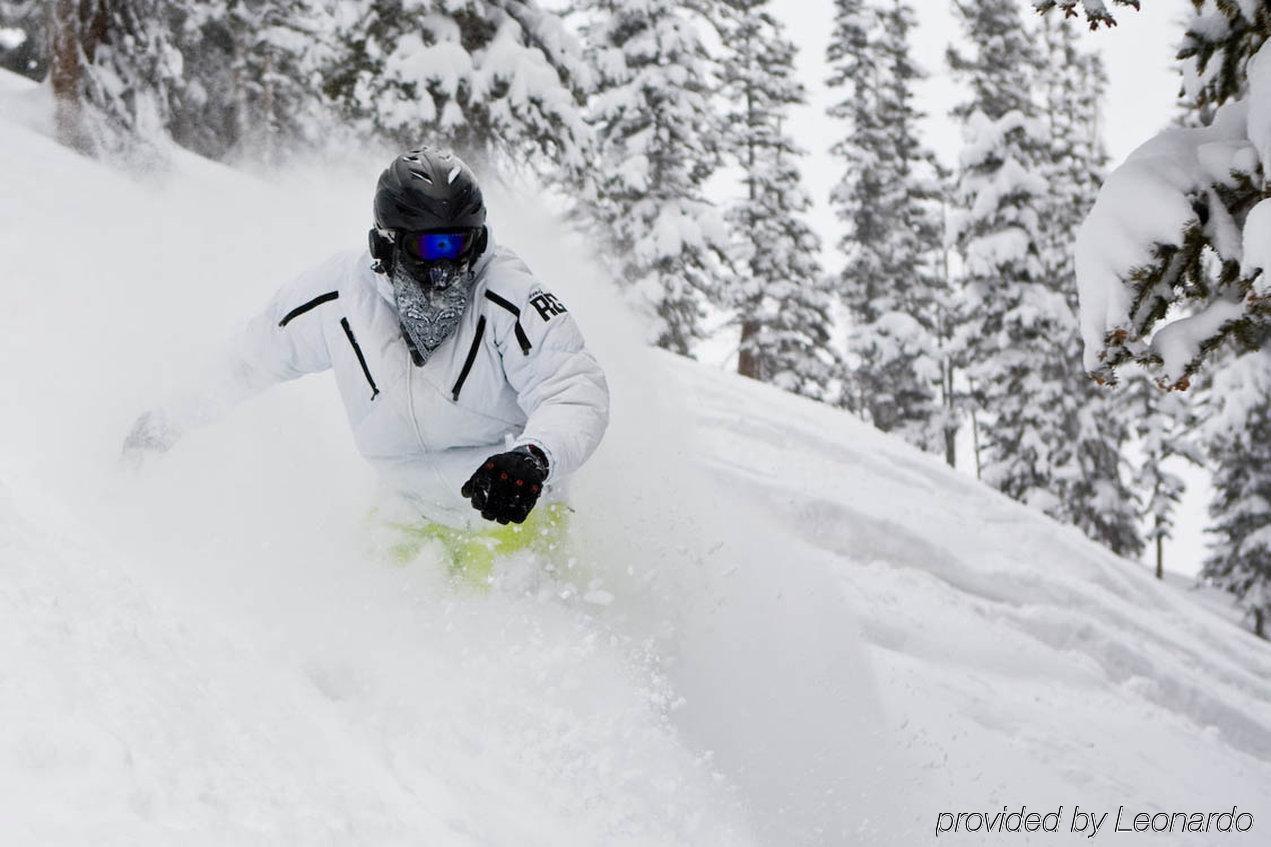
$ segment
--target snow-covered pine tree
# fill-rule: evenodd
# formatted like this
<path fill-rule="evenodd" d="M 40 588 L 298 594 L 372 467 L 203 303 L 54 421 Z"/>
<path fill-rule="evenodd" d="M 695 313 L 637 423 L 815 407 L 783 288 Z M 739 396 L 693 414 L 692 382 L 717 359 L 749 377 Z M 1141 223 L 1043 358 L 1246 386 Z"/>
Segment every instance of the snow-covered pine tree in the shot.
<path fill-rule="evenodd" d="M 939 395 L 942 356 L 938 336 L 944 304 L 944 277 L 940 272 L 940 227 L 934 164 L 917 140 L 918 113 L 913 102 L 912 86 L 921 73 L 911 59 L 908 41 L 915 19 L 908 0 L 838 0 L 828 56 L 832 69 L 829 86 L 847 91 L 828 113 L 848 124 L 846 136 L 831 149 L 845 163 L 845 173 L 830 198 L 847 230 L 839 242 L 845 261 L 836 284 L 852 320 L 848 344 L 849 364 L 844 402 L 883 431 L 895 432 L 927 450 L 944 450 L 946 417 L 941 412 Z"/>
<path fill-rule="evenodd" d="M 1133 482 L 1143 504 L 1141 515 L 1147 526 L 1146 539 L 1154 547 L 1155 573 L 1158 579 L 1164 579 L 1164 543 L 1173 535 L 1176 509 L 1186 489 L 1185 481 L 1169 468 L 1169 464 L 1185 461 L 1199 465 L 1203 460 L 1192 433 L 1197 423 L 1190 393 L 1164 393 L 1145 374 L 1129 380 L 1121 397 L 1132 420 L 1139 460 Z"/>
<path fill-rule="evenodd" d="M 1106 398 L 1095 398 L 1075 409 L 1075 419 L 1069 424 L 1072 442 L 1068 450 L 1060 452 L 1060 465 L 1056 470 L 1060 502 L 1052 513 L 1057 518 L 1074 525 L 1088 536 L 1118 555 L 1134 557 L 1142 553 L 1144 544 L 1140 530 L 1140 505 L 1131 484 L 1133 470 L 1122 452 L 1131 435 L 1121 407 L 1114 408 Z"/>
<path fill-rule="evenodd" d="M 1049 190 L 1046 175 L 1048 152 L 1035 95 L 1039 46 L 1014 4 L 984 3 L 961 0 L 954 5 L 974 52 L 965 54 L 950 49 L 949 65 L 970 87 L 972 98 L 954 111 L 965 128 L 956 198 L 961 214 L 954 232 L 963 260 L 963 286 L 969 321 L 966 350 L 968 375 L 983 413 L 983 479 L 1013 497 L 1053 514 L 1063 513 L 1056 468 L 1070 448 L 1069 416 L 1055 413 L 1065 405 L 1066 336 L 1075 321 L 1063 291 L 1057 290 L 1043 258 L 1043 221 Z"/>
<path fill-rule="evenodd" d="M 237 145 L 271 163 L 280 163 L 296 145 L 316 146 L 331 123 L 326 102 L 321 95 L 321 68 L 328 64 L 334 48 L 329 39 L 334 23 L 323 0 L 240 0 L 231 10 L 231 20 L 238 47 L 231 73 L 241 82 L 237 93 Z"/>
<path fill-rule="evenodd" d="M 241 97 L 242 82 L 237 73 L 242 34 L 236 30 L 227 0 L 212 0 L 204 3 L 180 3 L 175 14 L 174 33 L 183 58 L 183 72 L 185 83 L 180 90 L 169 124 L 170 134 L 177 143 L 206 157 L 223 160 L 238 143 L 240 123 L 238 113 Z"/>
<path fill-rule="evenodd" d="M 835 17 L 826 56 L 832 70 L 826 84 L 833 90 L 846 89 L 844 96 L 828 108 L 828 115 L 848 124 L 845 136 L 833 145 L 830 152 L 845 163 L 844 175 L 831 191 L 830 202 L 846 229 L 838 244 L 844 260 L 838 286 L 843 301 L 853 315 L 870 307 L 870 292 L 859 289 L 881 273 L 876 254 L 866 246 L 883 241 L 885 224 L 873 205 L 882 192 L 883 166 L 878 154 L 889 146 L 889 140 L 876 112 L 882 59 L 875 31 L 878 21 L 870 0 L 835 0 Z M 868 387 L 862 382 L 863 373 L 846 375 L 840 403 L 867 420 L 871 418 Z"/>
<path fill-rule="evenodd" d="M 938 258 L 935 266 L 943 296 L 937 310 L 938 319 L 935 330 L 941 356 L 940 361 L 939 399 L 940 403 L 939 429 L 943 433 L 945 462 L 951 467 L 957 467 L 957 436 L 969 412 L 975 429 L 974 407 L 962 379 L 965 368 L 965 329 L 967 324 L 965 304 L 960 301 L 955 287 L 951 261 L 955 251 L 950 238 L 950 202 L 954 194 L 954 171 L 935 161 L 935 192 L 939 202 L 936 218 L 938 226 Z M 979 474 L 978 451 L 978 431 L 972 440 L 975 444 L 977 478 Z"/>
<path fill-rule="evenodd" d="M 321 90 L 320 70 L 331 61 L 333 19 L 326 0 L 218 0 L 214 2 L 176 4 L 175 29 L 181 51 L 186 56 L 184 88 L 173 110 L 170 131 L 179 144 L 219 160 L 250 152 L 276 165 L 289 152 L 326 141 L 333 124 L 332 106 Z"/>
<path fill-rule="evenodd" d="M 721 128 L 710 103 L 709 61 L 694 21 L 679 0 L 578 0 L 588 57 L 597 74 L 597 90 L 590 102 L 589 120 L 595 131 L 598 153 L 586 193 L 579 205 L 580 216 L 597 236 L 618 280 L 626 284 L 655 316 L 654 339 L 659 346 L 688 356 L 701 335 L 705 301 L 721 299 L 721 269 L 729 248 L 727 226 L 719 212 L 705 197 L 703 186 L 719 165 L 722 151 Z"/>
<path fill-rule="evenodd" d="M 89 153 L 122 156 L 143 155 L 152 142 L 166 135 L 173 102 L 182 80 L 182 57 L 174 43 L 171 24 L 173 5 L 155 0 L 115 0 L 111 2 L 81 3 L 71 0 L 51 0 L 49 29 L 50 47 L 50 81 L 55 100 L 55 120 L 59 141 Z"/>
<path fill-rule="evenodd" d="M 891 169 L 895 182 L 886 188 L 891 214 L 886 267 L 896 286 L 890 315 L 883 311 L 861 337 L 862 347 L 877 355 L 890 348 L 898 355 L 881 357 L 884 371 L 894 374 L 893 384 L 909 383 L 897 396 L 903 400 L 898 416 L 903 422 L 894 429 L 918 446 L 936 453 L 956 439 L 959 417 L 943 413 L 939 387 L 951 360 L 946 340 L 957 313 L 951 308 L 952 295 L 944 251 L 943 178 L 934 157 L 919 141 L 919 124 L 923 117 L 915 104 L 913 86 L 925 75 L 912 59 L 910 36 L 918 23 L 910 0 L 883 0 L 879 11 L 884 78 L 880 87 L 879 116 L 893 140 Z"/>
<path fill-rule="evenodd" d="M 745 195 L 726 212 L 737 244 L 734 260 L 736 273 L 727 295 L 740 327 L 738 373 L 817 399 L 826 399 L 837 359 L 830 351 L 831 308 L 829 284 L 819 262 L 820 241 L 804 219 L 812 203 L 802 185 L 799 161 L 804 154 L 782 126 L 791 106 L 805 102 L 805 91 L 794 75 L 795 46 L 785 34 L 784 26 L 766 10 L 770 0 L 726 0 L 730 13 L 723 40 L 722 92 L 733 107 L 726 117 L 725 145 L 741 166 Z"/>
<path fill-rule="evenodd" d="M 579 45 L 559 15 L 536 0 L 367 0 L 356 7 L 347 7 L 334 40 L 343 49 L 333 54 L 323 73 L 325 92 L 340 103 L 349 119 L 403 147 L 428 142 L 453 147 L 480 168 L 484 164 L 514 164 L 548 172 L 562 168 L 575 173 L 586 164 L 587 136 L 581 105 L 591 78 Z"/>
<path fill-rule="evenodd" d="M 1047 71 L 1042 77 L 1049 151 L 1045 171 L 1050 185 L 1042 228 L 1042 253 L 1045 271 L 1052 287 L 1064 295 L 1068 319 L 1055 325 L 1052 343 L 1064 353 L 1053 376 L 1061 382 L 1057 405 L 1051 411 L 1067 430 L 1067 441 L 1055 445 L 1055 473 L 1060 501 L 1053 515 L 1076 526 L 1118 554 L 1133 555 L 1141 551 L 1138 502 L 1130 483 L 1131 470 L 1123 455 L 1130 436 L 1129 413 L 1122 399 L 1098 388 L 1073 364 L 1081 358 L 1081 342 L 1075 317 L 1078 307 L 1073 247 L 1078 229 L 1092 204 L 1108 162 L 1100 127 L 1100 108 L 1107 81 L 1100 57 L 1081 48 L 1076 30 L 1067 20 L 1045 20 L 1042 30 Z"/>
<path fill-rule="evenodd" d="M 1239 356 L 1214 378 L 1210 409 L 1205 425 L 1215 492 L 1209 511 L 1213 522 L 1208 531 L 1215 537 L 1209 558 L 1204 563 L 1202 576 L 1235 595 L 1252 620 L 1255 634 L 1266 639 L 1271 613 L 1271 352 L 1265 349 Z"/>
<path fill-rule="evenodd" d="M 1048 70 L 1041 78 L 1045 94 L 1046 122 L 1049 129 L 1052 192 L 1047 217 L 1047 231 L 1052 234 L 1058 262 L 1065 273 L 1072 273 L 1072 244 L 1075 233 L 1086 216 L 1105 176 L 1109 159 L 1102 138 L 1101 104 L 1108 85 L 1106 70 L 1099 55 L 1082 47 L 1073 26 L 1069 22 L 1057 19 L 1043 21 L 1042 33 Z M 1076 306 L 1076 280 L 1070 279 L 1064 288 L 1070 294 L 1072 306 Z"/>

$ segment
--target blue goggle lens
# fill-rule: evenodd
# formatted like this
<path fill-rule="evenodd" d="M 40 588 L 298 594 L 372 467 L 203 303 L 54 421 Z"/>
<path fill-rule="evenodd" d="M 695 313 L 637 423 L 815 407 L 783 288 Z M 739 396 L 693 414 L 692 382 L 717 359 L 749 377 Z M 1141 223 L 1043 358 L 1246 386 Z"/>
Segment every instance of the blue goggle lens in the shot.
<path fill-rule="evenodd" d="M 416 258 L 426 261 L 452 260 L 460 258 L 467 253 L 473 239 L 472 232 L 453 232 L 451 233 L 423 233 L 410 237 L 407 242 Z"/>

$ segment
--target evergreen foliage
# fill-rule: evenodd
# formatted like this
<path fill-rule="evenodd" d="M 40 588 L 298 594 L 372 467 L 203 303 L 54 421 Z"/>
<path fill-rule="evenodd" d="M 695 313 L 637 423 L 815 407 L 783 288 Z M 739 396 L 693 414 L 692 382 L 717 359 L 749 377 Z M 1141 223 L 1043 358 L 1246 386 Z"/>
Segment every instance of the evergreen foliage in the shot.
<path fill-rule="evenodd" d="M 1055 469 L 1067 444 L 1064 416 L 1053 413 L 1064 405 L 1065 333 L 1074 321 L 1067 299 L 1048 274 L 1043 248 L 1043 219 L 1049 187 L 1045 178 L 1048 152 L 1038 107 L 1032 96 L 1037 77 L 1038 47 L 1013 5 L 960 2 L 955 5 L 975 52 L 966 55 L 950 50 L 949 64 L 971 89 L 971 98 L 954 112 L 964 121 L 966 135 L 955 199 L 963 212 L 954 232 L 964 263 L 963 286 L 970 322 L 966 335 L 968 370 L 980 406 L 986 411 L 983 479 L 1011 496 L 1054 514 L 1061 510 Z"/>
<path fill-rule="evenodd" d="M 323 0 L 231 0 L 227 2 L 188 4 L 177 27 L 182 53 L 187 56 L 184 88 L 172 119 L 171 133 L 178 143 L 210 157 L 222 159 L 249 152 L 274 165 L 286 159 L 291 151 L 317 147 L 334 125 L 331 106 L 321 92 L 321 69 L 332 55 L 331 32 L 334 22 Z"/>
<path fill-rule="evenodd" d="M 82 3 L 71 0 L 52 0 L 49 32 L 51 61 L 50 79 L 57 106 L 55 119 L 60 140 L 84 152 L 122 156 L 142 154 L 149 145 L 165 136 L 176 94 L 182 84 L 183 62 L 172 33 L 172 6 L 159 0 L 114 0 L 110 2 Z"/>
<path fill-rule="evenodd" d="M 1076 17 L 1083 12 L 1091 29 L 1097 29 L 1100 25 L 1115 26 L 1117 21 L 1108 7 L 1109 0 L 1034 0 L 1034 7 L 1042 14 L 1057 8 L 1067 17 Z M 1137 10 L 1140 6 L 1140 0 L 1110 0 L 1113 6 L 1127 6 Z"/>
<path fill-rule="evenodd" d="M 286 158 L 286 151 L 296 143 L 309 147 L 317 146 L 329 122 L 325 116 L 326 105 L 320 97 L 320 63 L 333 51 L 328 39 L 330 23 L 321 0 L 241 0 L 231 11 L 232 26 L 242 35 L 235 42 L 240 46 L 231 72 L 242 81 L 239 92 L 236 133 L 238 145 L 263 156 L 266 162 L 276 163 Z"/>
<path fill-rule="evenodd" d="M 730 16 L 725 32 L 722 71 L 723 93 L 733 107 L 726 117 L 725 145 L 741 167 L 746 195 L 726 212 L 735 236 L 735 274 L 726 294 L 740 325 L 738 373 L 811 397 L 824 399 L 830 390 L 835 360 L 830 351 L 830 302 L 828 282 L 818 260 L 821 242 L 804 219 L 812 204 L 803 186 L 798 162 L 804 154 L 782 126 L 791 106 L 805 102 L 804 88 L 794 77 L 795 46 L 785 34 L 784 28 L 766 9 L 769 0 L 729 0 Z"/>
<path fill-rule="evenodd" d="M 1233 594 L 1252 620 L 1255 633 L 1267 638 L 1267 624 L 1271 617 L 1271 354 L 1264 350 L 1242 355 L 1215 377 L 1205 429 L 1211 462 L 1215 494 L 1209 512 L 1213 522 L 1208 530 L 1214 537 L 1209 558 L 1204 563 L 1202 576 Z"/>
<path fill-rule="evenodd" d="M 828 55 L 833 70 L 828 84 L 846 93 L 828 112 L 848 125 L 846 136 L 831 151 L 845 160 L 844 176 L 833 190 L 831 200 L 847 231 L 838 243 L 846 261 L 836 283 L 852 321 L 848 345 L 851 368 L 843 402 L 884 431 L 895 432 L 927 450 L 943 450 L 949 418 L 942 413 L 939 391 L 942 377 L 941 321 L 948 318 L 946 278 L 940 271 L 940 212 L 934 162 L 917 140 L 917 124 L 921 116 L 914 106 L 912 87 L 922 74 L 911 59 L 908 37 L 916 21 L 908 0 L 839 0 Z"/>
<path fill-rule="evenodd" d="M 452 147 L 476 164 L 529 164 L 542 173 L 562 168 L 577 173 L 587 162 L 587 133 L 581 105 L 592 76 L 579 46 L 557 13 L 545 9 L 537 0 L 454 0 L 442 3 L 419 0 L 368 0 L 340 23 L 333 42 L 340 46 L 323 70 L 324 92 L 340 104 L 346 117 L 362 128 L 405 147 L 428 143 Z"/>
<path fill-rule="evenodd" d="M 1271 35 L 1271 4 L 1265 0 L 1245 0 L 1241 2 L 1207 0 L 1196 4 L 1197 8 L 1187 27 L 1178 55 L 1183 65 L 1184 88 L 1194 107 L 1207 114 L 1224 103 L 1246 95 L 1249 62 Z"/>
<path fill-rule="evenodd" d="M 1083 237 L 1090 270 L 1083 274 L 1092 296 L 1088 307 L 1086 365 L 1097 380 L 1114 383 L 1118 367 L 1131 362 L 1156 369 L 1163 388 L 1185 389 L 1196 370 L 1230 338 L 1248 347 L 1271 319 L 1271 286 L 1260 266 L 1241 266 L 1248 250 L 1266 240 L 1265 223 L 1271 207 L 1263 207 L 1252 230 L 1246 231 L 1252 212 L 1269 192 L 1261 140 L 1267 129 L 1255 106 L 1271 94 L 1271 52 L 1262 49 L 1271 31 L 1271 4 L 1264 0 L 1196 2 L 1180 52 L 1187 105 L 1208 127 L 1167 130 L 1148 142 L 1110 179 Z M 1250 72 L 1259 51 L 1267 53 L 1256 91 L 1251 91 Z M 1169 218 L 1152 226 L 1153 238 L 1141 238 L 1139 218 Z M 1136 207 L 1135 199 L 1153 197 L 1151 209 Z M 1220 148 L 1228 152 L 1224 161 L 1214 157 Z"/>
<path fill-rule="evenodd" d="M 1059 381 L 1058 404 L 1049 411 L 1063 424 L 1067 442 L 1056 446 L 1055 467 L 1061 505 L 1055 514 L 1120 555 L 1135 555 L 1142 551 L 1138 502 L 1131 484 L 1133 472 L 1124 458 L 1124 449 L 1131 436 L 1130 412 L 1122 399 L 1093 384 L 1075 364 L 1081 357 L 1081 341 L 1075 316 L 1078 309 L 1073 246 L 1079 226 L 1089 212 L 1109 160 L 1100 134 L 1100 105 L 1108 82 L 1100 57 L 1081 48 L 1075 28 L 1062 20 L 1053 20 L 1042 27 L 1047 72 L 1042 79 L 1049 150 L 1046 171 L 1049 187 L 1043 226 L 1043 256 L 1048 280 L 1065 297 L 1068 318 L 1056 326 L 1055 345 L 1064 352 L 1053 377 Z"/>
<path fill-rule="evenodd" d="M 841 99 L 829 107 L 828 114 L 846 124 L 846 135 L 831 148 L 831 153 L 847 163 L 842 179 L 832 188 L 830 201 L 845 230 L 837 245 L 845 263 L 839 274 L 839 293 L 850 313 L 857 316 L 870 309 L 863 322 L 872 321 L 872 281 L 882 274 L 877 255 L 870 247 L 885 241 L 885 224 L 880 215 L 874 214 L 874 201 L 883 193 L 883 164 L 878 157 L 891 145 L 877 108 L 882 56 L 875 29 L 879 23 L 870 0 L 836 0 L 834 21 L 827 56 L 832 72 L 826 83 L 834 91 L 845 91 Z M 863 366 L 844 380 L 843 405 L 870 420 L 869 393 L 861 381 L 868 371 Z"/>
<path fill-rule="evenodd" d="M 589 118 L 596 135 L 599 156 L 590 164 L 592 179 L 578 212 L 594 230 L 617 277 L 655 317 L 654 341 L 660 346 L 687 356 L 703 333 L 704 303 L 722 300 L 721 283 L 728 247 L 727 225 L 704 193 L 704 185 L 719 165 L 723 149 L 720 124 L 712 107 L 709 62 L 693 19 L 676 0 L 647 0 L 638 4 L 615 0 L 580 0 L 577 7 L 584 17 L 584 35 L 590 62 L 597 70 L 597 90 L 591 100 Z"/>
<path fill-rule="evenodd" d="M 1192 434 L 1197 422 L 1190 393 L 1162 393 L 1149 378 L 1140 377 L 1130 381 L 1124 393 L 1126 410 L 1131 418 L 1140 458 L 1132 484 L 1142 496 L 1142 516 L 1147 525 L 1146 540 L 1154 546 L 1156 578 L 1164 578 L 1164 542 L 1172 537 L 1175 524 L 1175 513 L 1185 491 L 1185 481 L 1166 466 L 1171 463 L 1184 461 L 1199 465 L 1204 461 Z"/>

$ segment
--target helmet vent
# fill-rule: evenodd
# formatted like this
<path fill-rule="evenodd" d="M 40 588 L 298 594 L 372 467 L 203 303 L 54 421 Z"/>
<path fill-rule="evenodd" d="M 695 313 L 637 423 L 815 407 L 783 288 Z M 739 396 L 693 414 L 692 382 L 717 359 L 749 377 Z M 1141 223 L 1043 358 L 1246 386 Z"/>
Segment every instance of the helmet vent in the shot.
<path fill-rule="evenodd" d="M 455 166 L 448 174 L 447 180 L 448 184 L 452 184 L 461 172 L 461 167 Z"/>
<path fill-rule="evenodd" d="M 411 171 L 411 176 L 426 182 L 429 184 L 433 184 L 433 180 L 427 174 L 417 171 Z"/>

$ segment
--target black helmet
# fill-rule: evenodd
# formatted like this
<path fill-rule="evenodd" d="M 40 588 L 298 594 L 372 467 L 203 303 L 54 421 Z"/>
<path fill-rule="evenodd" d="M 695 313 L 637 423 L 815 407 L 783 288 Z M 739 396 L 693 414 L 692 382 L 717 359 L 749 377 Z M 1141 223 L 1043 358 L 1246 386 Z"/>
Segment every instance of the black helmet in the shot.
<path fill-rule="evenodd" d="M 379 270 L 390 273 L 394 263 L 399 260 L 395 247 L 404 244 L 403 236 L 409 233 L 438 232 L 460 232 L 468 234 L 467 242 L 471 247 L 467 261 L 472 262 L 484 250 L 486 243 L 486 211 L 481 190 L 471 169 L 453 153 L 430 147 L 422 147 L 397 157 L 379 176 L 373 203 L 375 227 L 370 233 L 371 254 L 377 261 Z"/>
<path fill-rule="evenodd" d="M 485 226 L 486 212 L 481 191 L 470 168 L 454 154 L 424 146 L 398 157 L 379 177 L 374 200 L 374 216 L 377 227 L 386 230 L 420 231 L 454 229 L 476 229 Z"/>

